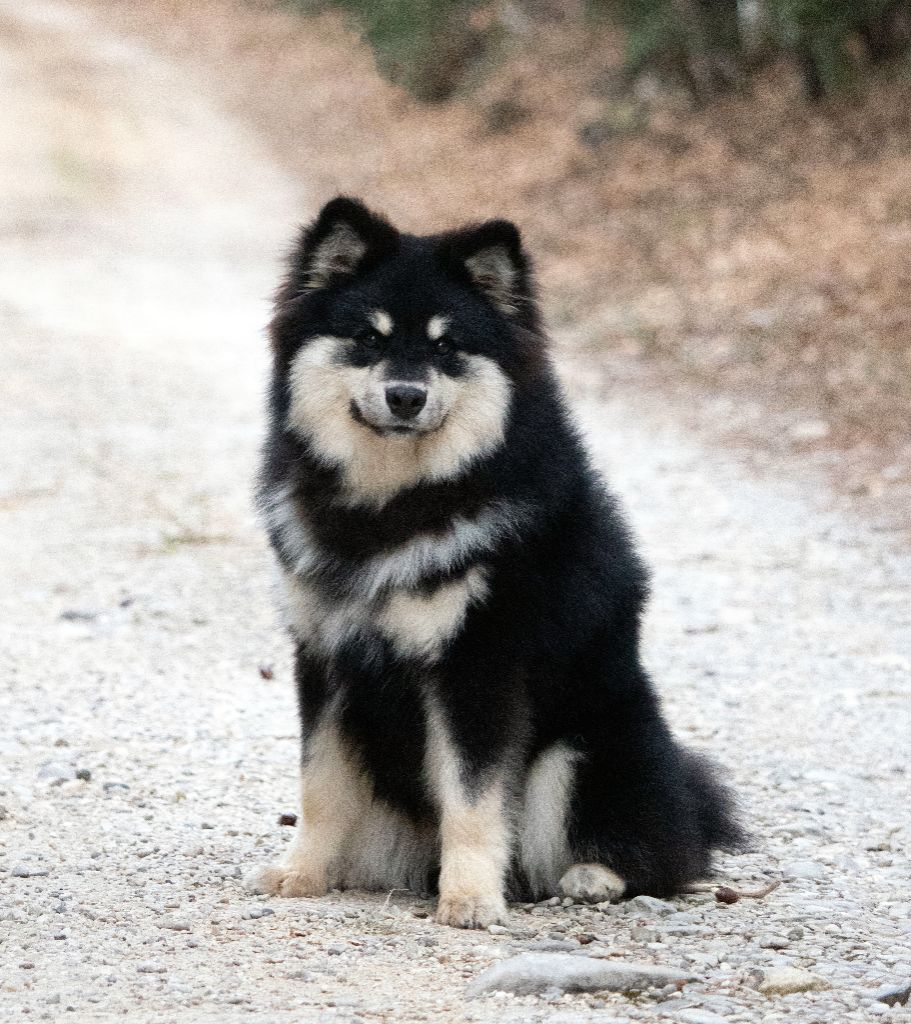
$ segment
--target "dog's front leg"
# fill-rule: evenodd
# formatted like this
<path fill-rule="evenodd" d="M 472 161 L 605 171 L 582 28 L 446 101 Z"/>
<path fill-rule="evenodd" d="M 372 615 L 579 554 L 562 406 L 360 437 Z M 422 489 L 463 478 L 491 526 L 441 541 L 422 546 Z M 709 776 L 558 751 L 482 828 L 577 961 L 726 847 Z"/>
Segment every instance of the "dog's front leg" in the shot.
<path fill-rule="evenodd" d="M 251 891 L 289 897 L 322 895 L 334 884 L 333 869 L 364 806 L 364 782 L 344 741 L 333 715 L 329 713 L 304 742 L 301 769 L 301 809 L 296 833 L 289 850 L 281 863 L 256 870 L 247 877 L 246 884 Z"/>
<path fill-rule="evenodd" d="M 430 785 L 439 808 L 441 852 L 437 922 L 463 928 L 482 928 L 505 921 L 507 912 L 504 896 L 505 875 L 510 857 L 510 834 L 506 804 L 506 772 L 492 767 L 480 774 L 471 770 L 455 744 L 441 707 L 431 706 L 428 715 L 428 770 Z"/>

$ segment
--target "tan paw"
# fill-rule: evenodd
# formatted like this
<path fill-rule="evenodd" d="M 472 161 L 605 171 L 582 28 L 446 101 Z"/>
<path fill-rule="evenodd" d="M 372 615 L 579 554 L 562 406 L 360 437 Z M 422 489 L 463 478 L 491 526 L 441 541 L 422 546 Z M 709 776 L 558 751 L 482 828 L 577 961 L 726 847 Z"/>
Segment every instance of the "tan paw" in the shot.
<path fill-rule="evenodd" d="M 616 901 L 622 898 L 626 885 L 625 880 L 608 868 L 599 864 L 576 864 L 567 870 L 560 880 L 559 885 L 563 894 L 580 903 L 598 903 L 608 901 Z"/>
<path fill-rule="evenodd" d="M 504 900 L 497 894 L 488 895 L 463 893 L 465 894 L 441 894 L 439 901 L 436 916 L 437 923 L 463 928 L 485 928 L 492 924 L 504 924 L 507 920 L 507 908 Z"/>
<path fill-rule="evenodd" d="M 294 866 L 278 865 L 271 865 L 252 870 L 244 879 L 244 886 L 250 892 L 263 895 L 275 895 L 286 897 L 320 896 L 326 894 L 327 888 L 325 878 L 312 872 L 298 870 Z"/>

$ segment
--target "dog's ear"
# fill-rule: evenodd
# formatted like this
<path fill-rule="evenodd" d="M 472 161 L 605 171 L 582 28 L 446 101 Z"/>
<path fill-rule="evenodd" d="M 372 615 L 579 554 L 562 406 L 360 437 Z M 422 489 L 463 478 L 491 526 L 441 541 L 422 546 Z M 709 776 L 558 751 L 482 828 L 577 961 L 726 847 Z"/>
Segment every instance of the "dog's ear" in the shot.
<path fill-rule="evenodd" d="M 291 257 L 289 278 L 279 296 L 279 302 L 304 292 L 321 289 L 361 273 L 396 249 L 399 237 L 398 233 L 387 221 L 372 212 L 358 200 L 340 195 L 328 202 L 311 225 L 303 230 Z"/>
<path fill-rule="evenodd" d="M 533 304 L 530 265 L 522 246 L 520 232 L 512 222 L 504 220 L 493 220 L 446 235 L 441 242 L 440 255 L 445 267 L 458 278 L 482 294 L 507 316 L 520 317 L 530 311 Z"/>

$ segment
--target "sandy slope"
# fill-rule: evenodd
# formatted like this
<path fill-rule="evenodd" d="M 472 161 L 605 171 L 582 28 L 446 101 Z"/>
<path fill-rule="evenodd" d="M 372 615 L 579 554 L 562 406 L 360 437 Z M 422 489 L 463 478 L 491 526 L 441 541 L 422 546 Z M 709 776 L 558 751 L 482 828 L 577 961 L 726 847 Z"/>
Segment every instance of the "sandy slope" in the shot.
<path fill-rule="evenodd" d="M 0 1009 L 44 1019 L 91 1020 L 130 1014 L 137 1021 L 231 1020 L 258 1011 L 267 1021 L 442 1020 L 513 1021 L 682 1020 L 864 1020 L 881 1014 L 869 991 L 910 973 L 907 738 L 911 731 L 910 561 L 867 527 L 834 519 L 817 487 L 753 481 L 733 464 L 681 437 L 683 413 L 637 392 L 634 379 L 605 394 L 581 361 L 566 360 L 567 375 L 597 458 L 626 499 L 656 573 L 648 655 L 679 732 L 729 764 L 760 842 L 755 852 L 722 862 L 727 877 L 744 881 L 784 873 L 786 884 L 768 899 L 719 909 L 709 896 L 687 897 L 669 917 L 647 909 L 515 908 L 507 936 L 441 930 L 425 917 L 429 905 L 405 896 L 334 895 L 320 901 L 265 901 L 242 893 L 237 875 L 290 838 L 274 819 L 294 802 L 295 727 L 283 639 L 273 624 L 265 548 L 249 513 L 249 486 L 259 434 L 266 302 L 289 226 L 308 209 L 306 192 L 277 169 L 251 131 L 221 114 L 201 81 L 116 35 L 72 4 L 2 0 L 0 16 L 0 182 L 3 256 L 0 265 L 0 437 L 0 644 Z M 465 981 L 495 959 L 545 938 L 575 946 L 581 934 L 589 953 L 691 967 L 701 980 L 681 994 L 631 1001 L 619 996 L 463 1000 Z M 755 971 L 788 964 L 810 969 L 832 985 L 824 992 L 769 999 L 755 991 Z M 274 680 L 259 677 L 263 664 L 275 664 Z"/>

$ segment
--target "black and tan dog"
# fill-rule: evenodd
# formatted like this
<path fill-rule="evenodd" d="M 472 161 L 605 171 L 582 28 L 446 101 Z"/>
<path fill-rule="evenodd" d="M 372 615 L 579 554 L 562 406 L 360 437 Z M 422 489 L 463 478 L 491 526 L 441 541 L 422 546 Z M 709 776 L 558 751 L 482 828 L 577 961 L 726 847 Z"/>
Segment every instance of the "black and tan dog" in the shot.
<path fill-rule="evenodd" d="M 506 896 L 539 899 L 556 893 L 612 899 L 637 893 L 668 895 L 709 871 L 712 847 L 733 847 L 741 838 L 727 796 L 705 763 L 673 741 L 639 657 L 639 624 L 647 580 L 615 504 L 593 472 L 566 412 L 542 335 L 528 264 L 516 227 L 502 220 L 428 238 L 402 234 L 356 201 L 339 197 L 328 204 L 298 242 L 271 326 L 274 351 L 271 414 L 260 492 L 269 534 L 280 564 L 295 653 L 303 741 L 301 818 L 295 839 L 283 864 L 257 870 L 247 880 L 253 890 L 296 897 L 321 894 L 329 887 L 439 891 L 438 921 L 479 928 L 504 918 Z"/>

